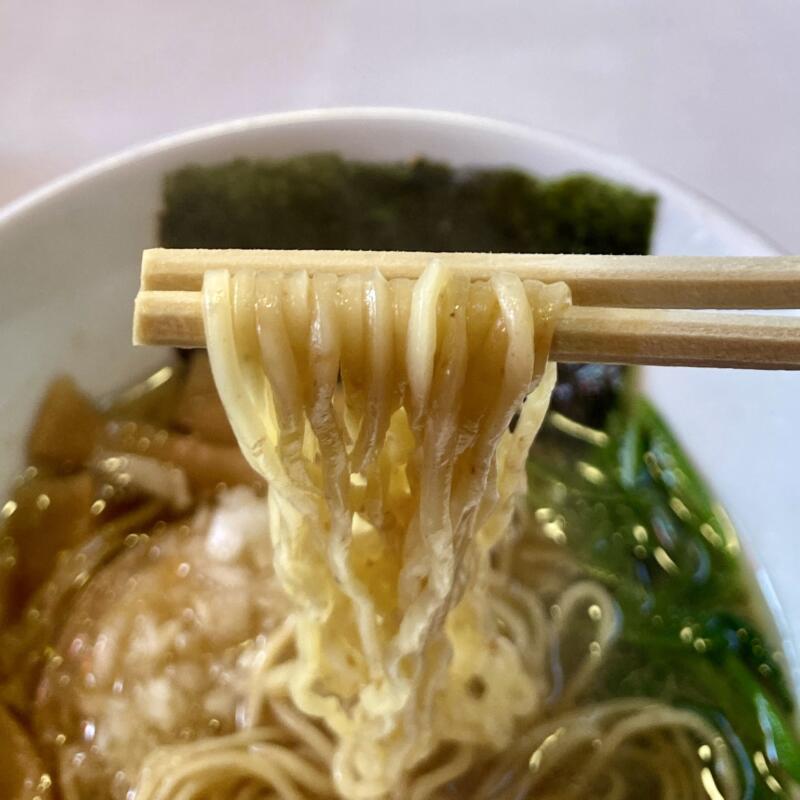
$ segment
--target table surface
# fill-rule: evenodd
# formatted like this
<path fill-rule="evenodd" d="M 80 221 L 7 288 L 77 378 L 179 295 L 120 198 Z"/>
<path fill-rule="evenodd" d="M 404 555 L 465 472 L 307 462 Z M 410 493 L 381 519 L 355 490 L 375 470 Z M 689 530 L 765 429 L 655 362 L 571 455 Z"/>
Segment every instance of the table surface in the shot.
<path fill-rule="evenodd" d="M 800 5 L 794 0 L 671 0 L 666 4 L 643 0 L 346 0 L 126 0 L 111 4 L 103 0 L 44 3 L 33 0 L 0 0 L 0 205 L 88 161 L 163 134 L 227 118 L 279 110 L 338 105 L 405 105 L 473 112 L 561 131 L 632 157 L 710 195 L 788 250 L 800 251 L 800 231 L 793 221 L 800 199 L 800 95 L 795 84 L 800 73 Z"/>

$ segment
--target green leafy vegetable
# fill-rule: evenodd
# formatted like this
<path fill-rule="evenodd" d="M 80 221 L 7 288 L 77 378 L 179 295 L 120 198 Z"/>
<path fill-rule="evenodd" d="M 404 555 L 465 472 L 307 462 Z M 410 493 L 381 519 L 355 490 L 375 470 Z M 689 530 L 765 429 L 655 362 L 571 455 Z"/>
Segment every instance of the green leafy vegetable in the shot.
<path fill-rule="evenodd" d="M 787 725 L 787 721 L 780 712 L 772 705 L 767 697 L 761 694 L 756 694 L 756 703 L 759 721 L 766 743 L 766 751 L 771 760 L 780 766 L 796 780 L 800 780 L 800 746 L 793 730 Z"/>
<path fill-rule="evenodd" d="M 692 708 L 710 719 L 726 737 L 738 761 L 746 798 L 775 797 L 775 787 L 799 778 L 800 748 L 792 722 L 793 702 L 777 657 L 759 630 L 762 609 L 753 606 L 753 594 L 740 560 L 738 540 L 723 510 L 712 499 L 704 483 L 657 412 L 629 383 L 618 399 L 600 436 L 576 435 L 552 416 L 531 454 L 529 499 L 534 508 L 546 507 L 562 518 L 568 546 L 580 559 L 589 573 L 605 584 L 618 602 L 623 620 L 622 632 L 592 690 L 592 697 L 645 696 Z"/>

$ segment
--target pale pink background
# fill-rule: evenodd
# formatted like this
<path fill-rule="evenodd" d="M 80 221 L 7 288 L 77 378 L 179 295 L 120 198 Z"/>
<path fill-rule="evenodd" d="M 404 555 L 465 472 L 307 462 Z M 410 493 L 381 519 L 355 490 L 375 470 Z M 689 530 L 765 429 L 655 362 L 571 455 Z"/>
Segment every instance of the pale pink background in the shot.
<path fill-rule="evenodd" d="M 362 0 L 0 0 L 0 205 L 60 174 L 123 147 L 180 129 L 242 115 L 306 107 L 363 104 L 424 106 L 481 113 L 566 132 L 639 159 L 708 193 L 788 249 L 800 251 L 800 2 L 791 0 Z"/>

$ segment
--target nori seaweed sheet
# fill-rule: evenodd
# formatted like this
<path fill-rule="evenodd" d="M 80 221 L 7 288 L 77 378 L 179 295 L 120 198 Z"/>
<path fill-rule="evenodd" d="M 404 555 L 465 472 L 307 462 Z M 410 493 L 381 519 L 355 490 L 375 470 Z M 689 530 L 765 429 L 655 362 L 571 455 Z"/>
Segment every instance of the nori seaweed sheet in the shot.
<path fill-rule="evenodd" d="M 648 253 L 658 198 L 587 175 L 571 175 L 553 180 L 542 180 L 516 169 L 457 169 L 422 158 L 404 162 L 378 164 L 346 160 L 329 152 L 279 160 L 236 160 L 212 166 L 189 165 L 166 176 L 163 208 L 159 220 L 159 240 L 164 247 L 311 249 L 347 249 L 622 254 Z M 622 369 L 606 365 L 559 365 L 559 383 L 552 401 L 554 408 L 585 424 L 601 425 L 622 382 Z"/>

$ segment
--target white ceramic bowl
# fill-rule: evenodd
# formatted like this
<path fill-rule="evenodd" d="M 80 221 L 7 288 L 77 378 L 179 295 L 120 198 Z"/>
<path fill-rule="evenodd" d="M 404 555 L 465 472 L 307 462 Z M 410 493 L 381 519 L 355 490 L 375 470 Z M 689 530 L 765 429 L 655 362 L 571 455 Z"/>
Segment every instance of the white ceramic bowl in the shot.
<path fill-rule="evenodd" d="M 163 173 L 190 162 L 208 164 L 236 157 L 280 157 L 325 150 L 367 160 L 402 159 L 421 154 L 458 165 L 512 165 L 547 177 L 583 170 L 655 192 L 661 197 L 653 249 L 658 254 L 765 255 L 775 251 L 767 241 L 699 196 L 631 162 L 559 136 L 514 125 L 455 114 L 397 109 L 344 109 L 272 115 L 228 123 L 185 133 L 122 153 L 54 183 L 0 211 L 0 355 L 4 378 L 0 395 L 0 485 L 5 485 L 20 463 L 21 444 L 36 401 L 52 374 L 69 371 L 88 390 L 101 394 L 123 386 L 164 360 L 164 352 L 132 349 L 130 342 L 132 304 L 137 285 L 141 249 L 154 245 Z M 800 516 L 800 492 L 796 491 L 794 460 L 800 452 L 800 431 L 795 414 L 800 393 L 800 374 L 653 368 L 645 372 L 646 387 L 673 425 L 739 525 L 768 599 L 775 604 L 764 575 L 769 573 L 791 621 L 792 640 L 800 641 L 800 583 L 795 576 L 795 522 Z"/>

